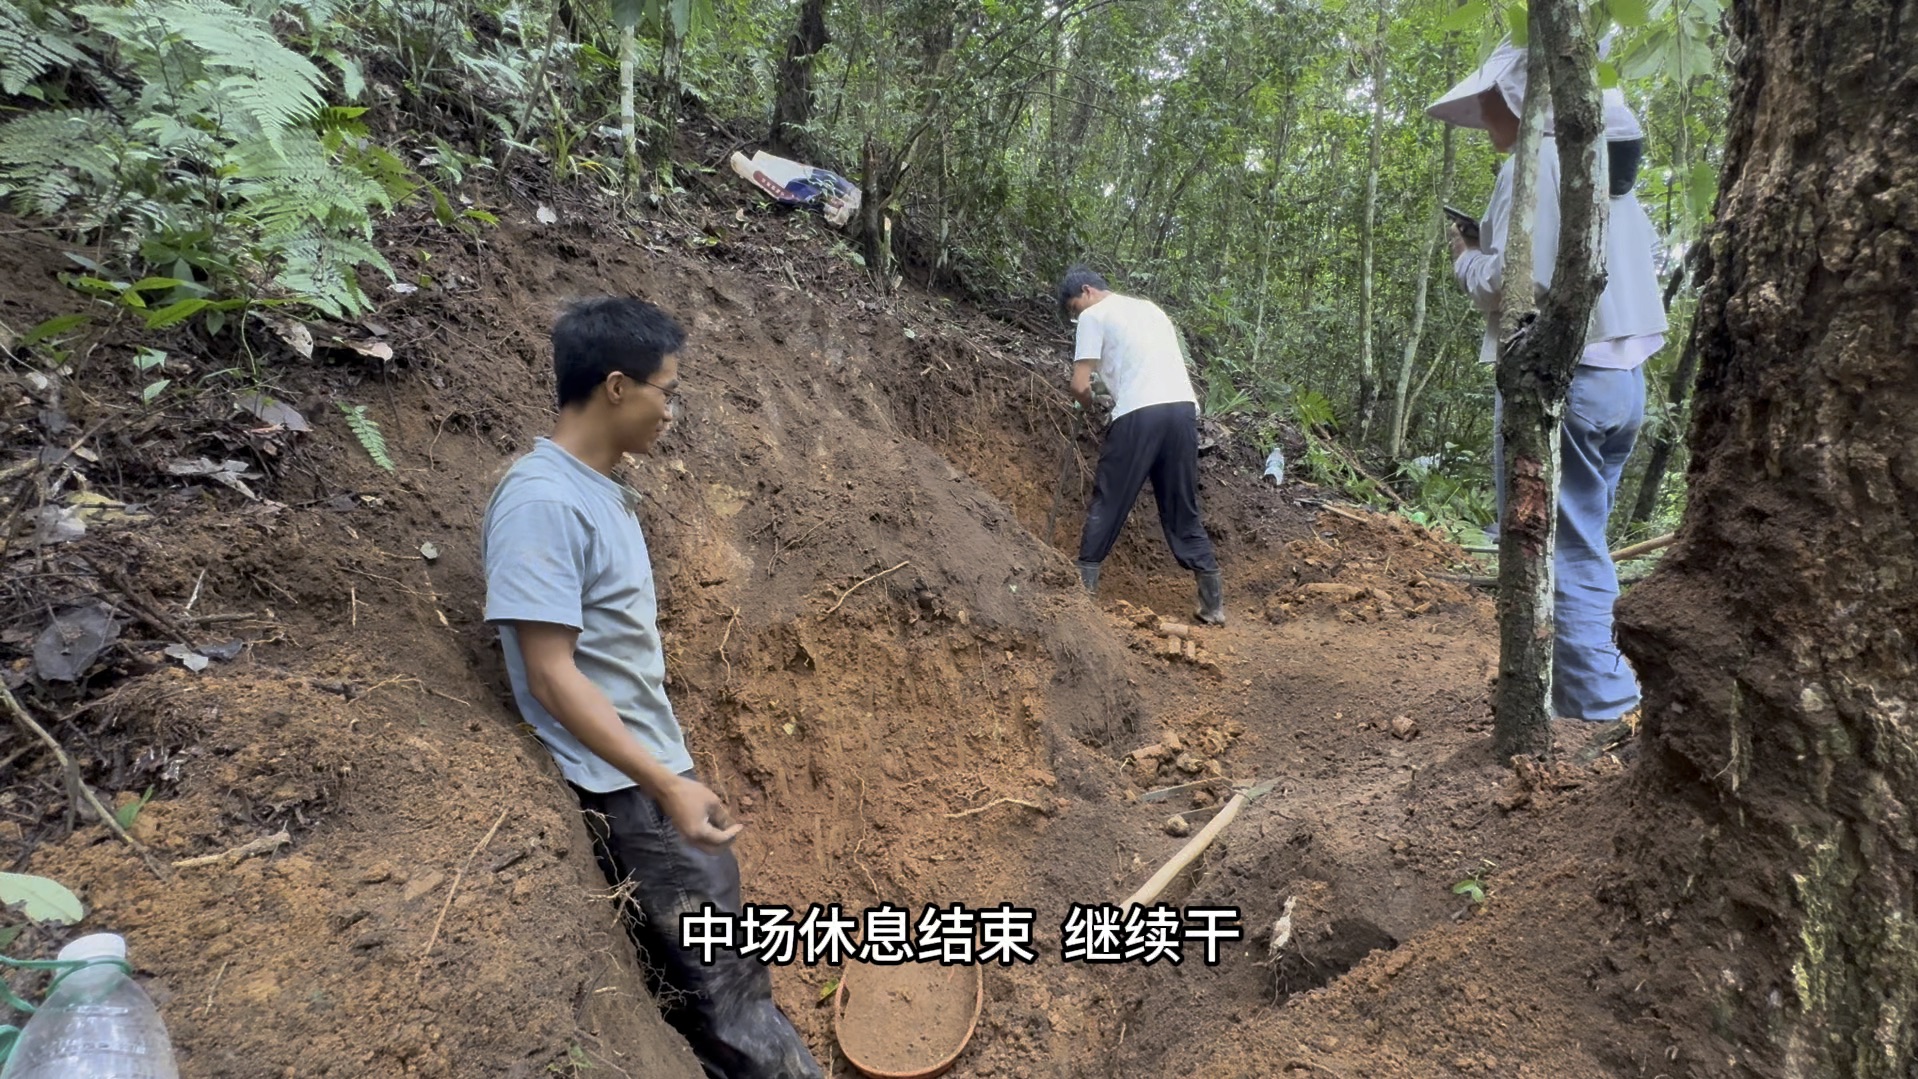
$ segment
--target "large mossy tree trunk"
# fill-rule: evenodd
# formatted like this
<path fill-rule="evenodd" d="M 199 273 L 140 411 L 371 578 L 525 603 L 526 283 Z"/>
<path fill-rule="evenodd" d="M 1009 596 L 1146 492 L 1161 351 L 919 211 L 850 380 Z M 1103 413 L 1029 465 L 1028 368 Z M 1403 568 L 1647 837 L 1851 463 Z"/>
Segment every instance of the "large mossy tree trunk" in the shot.
<path fill-rule="evenodd" d="M 1720 1052 L 1739 1058 L 1733 1074 L 1871 1078 L 1918 1075 L 1918 475 L 1918 6 L 1903 0 L 1740 0 L 1731 11 L 1732 34 L 1744 51 L 1735 71 L 1722 194 L 1695 329 L 1700 368 L 1691 438 L 1690 501 L 1675 550 L 1620 606 L 1621 643 L 1646 685 L 1645 753 L 1621 847 L 1630 877 L 1620 886 L 1654 930 L 1646 952 L 1689 959 L 1657 965 L 1652 989 L 1675 1010 L 1707 992 Z"/>

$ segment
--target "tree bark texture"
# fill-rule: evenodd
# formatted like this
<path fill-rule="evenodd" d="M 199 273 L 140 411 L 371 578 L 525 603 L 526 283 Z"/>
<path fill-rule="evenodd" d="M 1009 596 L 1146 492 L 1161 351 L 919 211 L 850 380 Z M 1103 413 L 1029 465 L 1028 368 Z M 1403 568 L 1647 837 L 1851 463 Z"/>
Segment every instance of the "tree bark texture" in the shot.
<path fill-rule="evenodd" d="M 1553 635 L 1553 554 L 1558 496 L 1558 441 L 1565 400 L 1583 349 L 1594 305 L 1604 286 L 1604 187 L 1598 180 L 1598 141 L 1602 128 L 1595 45 L 1574 0 L 1541 0 L 1533 7 L 1525 122 L 1532 123 L 1549 82 L 1560 168 L 1560 229 L 1551 286 L 1542 298 L 1538 318 L 1520 334 L 1502 340 L 1496 375 L 1503 402 L 1502 430 L 1506 499 L 1499 544 L 1500 671 L 1495 702 L 1495 749 L 1499 758 L 1550 753 L 1551 673 Z M 1530 244 L 1523 255 L 1506 256 L 1503 320 L 1511 320 L 1516 286 L 1532 289 Z M 1515 197 L 1514 223 L 1528 211 Z M 1536 155 L 1521 138 L 1517 153 Z"/>
<path fill-rule="evenodd" d="M 816 56 L 831 41 L 825 17 L 826 0 L 803 0 L 776 77 L 774 108 L 769 140 L 775 149 L 790 156 L 803 158 L 811 153 L 811 142 L 806 130 L 810 124 L 814 105 L 813 88 L 813 69 Z"/>
<path fill-rule="evenodd" d="M 1724 179 L 1695 331 L 1700 366 L 1690 441 L 1690 501 L 1674 552 L 1621 605 L 1621 643 L 1645 682 L 1645 755 L 1621 849 L 1632 871 L 1619 886 L 1654 927 L 1648 953 L 1689 955 L 1691 970 L 1657 969 L 1656 999 L 1673 1012 L 1705 1002 L 1718 1061 L 1736 1055 L 1735 1074 L 1888 1079 L 1918 1072 L 1918 549 L 1918 87 L 1918 8 L 1909 0 L 1738 0 L 1730 24 L 1744 51 L 1734 73 Z"/>

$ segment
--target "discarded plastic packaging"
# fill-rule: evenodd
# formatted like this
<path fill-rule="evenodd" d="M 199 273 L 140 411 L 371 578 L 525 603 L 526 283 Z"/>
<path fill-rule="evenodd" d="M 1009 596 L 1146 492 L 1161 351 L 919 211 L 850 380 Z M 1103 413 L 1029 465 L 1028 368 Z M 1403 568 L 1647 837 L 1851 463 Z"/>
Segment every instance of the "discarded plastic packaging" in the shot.
<path fill-rule="evenodd" d="M 862 204 L 859 188 L 838 174 L 759 151 L 749 159 L 741 152 L 734 152 L 730 160 L 734 171 L 778 201 L 793 205 L 820 207 L 830 225 L 844 228 Z"/>

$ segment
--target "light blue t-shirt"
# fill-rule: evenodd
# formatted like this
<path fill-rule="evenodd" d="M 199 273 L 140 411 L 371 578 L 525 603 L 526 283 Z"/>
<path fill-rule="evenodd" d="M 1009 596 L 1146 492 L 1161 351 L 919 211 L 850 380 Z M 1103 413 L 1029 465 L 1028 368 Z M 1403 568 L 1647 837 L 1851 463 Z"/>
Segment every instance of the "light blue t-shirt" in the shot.
<path fill-rule="evenodd" d="M 647 548 L 636 512 L 639 494 L 591 468 L 549 439 L 543 438 L 505 474 L 490 500 L 482 526 L 482 556 L 488 585 L 484 619 L 498 628 L 514 694 L 521 713 L 553 755 L 566 779 L 585 790 L 602 794 L 636 785 L 629 777 L 585 748 L 530 694 L 514 621 L 560 624 L 579 630 L 574 659 L 579 670 L 606 695 L 633 736 L 669 771 L 683 774 L 693 764 L 664 688 L 665 660 L 656 622 L 656 591 Z"/>

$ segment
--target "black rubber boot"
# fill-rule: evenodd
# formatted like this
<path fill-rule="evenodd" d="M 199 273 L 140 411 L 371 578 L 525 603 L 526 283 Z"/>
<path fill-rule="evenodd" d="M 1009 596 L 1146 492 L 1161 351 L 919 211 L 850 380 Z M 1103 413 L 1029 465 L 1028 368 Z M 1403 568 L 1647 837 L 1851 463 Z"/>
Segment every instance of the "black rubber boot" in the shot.
<path fill-rule="evenodd" d="M 1214 625 L 1224 625 L 1226 621 L 1226 613 L 1222 595 L 1222 576 L 1218 571 L 1196 573 L 1198 585 L 1199 605 L 1196 616 L 1199 621 Z"/>
<path fill-rule="evenodd" d="M 1081 575 L 1082 582 L 1087 592 L 1096 595 L 1101 565 L 1097 563 L 1090 563 L 1081 561 L 1076 563 Z"/>

